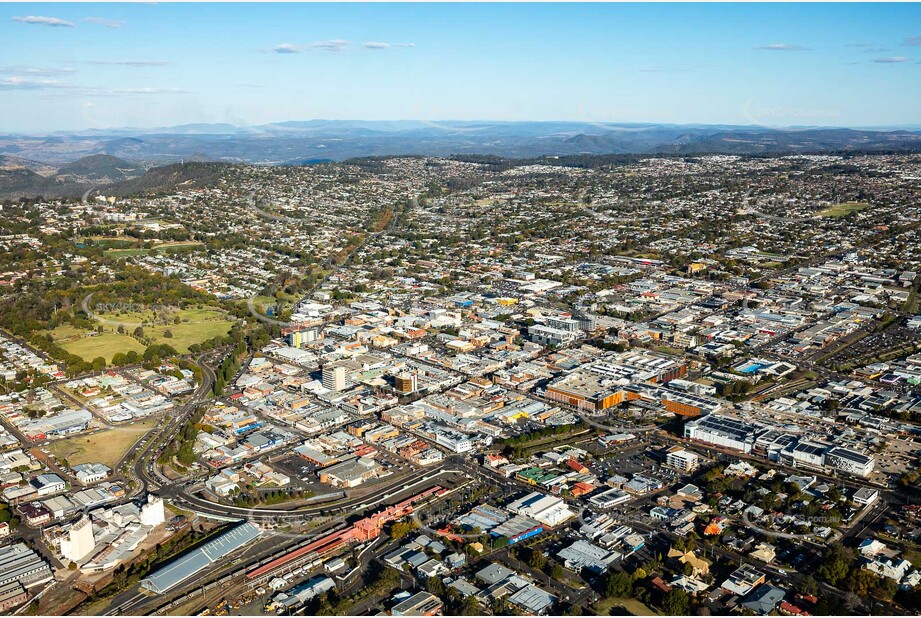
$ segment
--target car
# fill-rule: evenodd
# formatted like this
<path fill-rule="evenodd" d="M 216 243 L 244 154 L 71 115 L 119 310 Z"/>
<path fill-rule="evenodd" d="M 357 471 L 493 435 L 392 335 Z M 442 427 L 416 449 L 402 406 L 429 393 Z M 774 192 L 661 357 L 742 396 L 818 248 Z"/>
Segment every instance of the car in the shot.
<path fill-rule="evenodd" d="M 788 574 L 786 570 L 782 569 L 778 569 L 778 573 L 781 575 L 785 576 Z"/>

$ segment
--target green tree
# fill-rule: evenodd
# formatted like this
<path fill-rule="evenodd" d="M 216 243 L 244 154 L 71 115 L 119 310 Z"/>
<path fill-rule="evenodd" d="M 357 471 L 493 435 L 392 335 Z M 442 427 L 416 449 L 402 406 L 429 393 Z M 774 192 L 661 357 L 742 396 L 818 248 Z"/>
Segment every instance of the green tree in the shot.
<path fill-rule="evenodd" d="M 681 589 L 677 588 L 671 590 L 664 595 L 662 602 L 662 608 L 667 615 L 676 616 L 688 615 L 690 610 L 690 600 L 687 593 Z"/>

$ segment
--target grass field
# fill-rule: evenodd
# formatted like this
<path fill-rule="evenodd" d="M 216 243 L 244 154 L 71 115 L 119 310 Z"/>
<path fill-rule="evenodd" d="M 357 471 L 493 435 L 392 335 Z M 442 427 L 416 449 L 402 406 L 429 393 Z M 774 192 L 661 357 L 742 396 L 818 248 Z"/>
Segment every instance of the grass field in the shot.
<path fill-rule="evenodd" d="M 140 343 L 128 335 L 121 335 L 114 332 L 108 332 L 91 337 L 78 335 L 74 336 L 70 334 L 75 331 L 79 333 L 83 332 L 69 326 L 56 328 L 52 335 L 58 344 L 65 350 L 82 358 L 87 362 L 92 362 L 96 357 L 103 356 L 107 362 L 111 362 L 112 356 L 119 352 L 126 352 L 133 350 L 142 354 L 146 348 Z M 59 337 L 59 332 L 64 329 L 63 335 L 70 335 Z"/>
<path fill-rule="evenodd" d="M 80 436 L 54 441 L 47 448 L 59 459 L 66 459 L 71 466 L 82 463 L 98 462 L 113 467 L 135 443 L 156 425 L 156 419 L 149 419 L 133 424 L 84 436 Z"/>
<path fill-rule="evenodd" d="M 825 209 L 818 214 L 822 217 L 831 218 L 839 218 L 844 217 L 853 212 L 857 212 L 865 209 L 869 207 L 869 204 L 865 202 L 847 202 L 838 204 Z"/>
<path fill-rule="evenodd" d="M 660 614 L 636 599 L 628 598 L 615 598 L 611 599 L 605 599 L 597 603 L 594 608 L 598 615 L 618 615 L 622 612 L 611 612 L 612 608 L 621 607 L 631 614 L 637 616 L 656 616 Z"/>
<path fill-rule="evenodd" d="M 201 309 L 185 309 L 177 311 L 175 315 L 180 319 L 180 324 L 156 325 L 143 326 L 144 334 L 158 343 L 167 343 L 181 353 L 187 353 L 190 345 L 202 342 L 228 333 L 232 325 L 223 312 L 213 309 L 203 308 Z M 99 314 L 107 331 L 117 331 L 117 323 L 124 324 L 129 331 L 145 321 L 153 322 L 155 316 L 151 311 L 114 314 Z M 163 336 L 168 329 L 174 336 L 170 338 Z"/>
<path fill-rule="evenodd" d="M 165 252 L 190 249 L 200 247 L 203 245 L 197 242 L 175 242 L 171 243 L 165 243 L 157 245 L 150 249 L 141 247 L 127 248 L 112 248 L 105 251 L 106 255 L 114 258 L 131 257 L 131 256 L 144 255 L 157 251 L 161 251 Z"/>

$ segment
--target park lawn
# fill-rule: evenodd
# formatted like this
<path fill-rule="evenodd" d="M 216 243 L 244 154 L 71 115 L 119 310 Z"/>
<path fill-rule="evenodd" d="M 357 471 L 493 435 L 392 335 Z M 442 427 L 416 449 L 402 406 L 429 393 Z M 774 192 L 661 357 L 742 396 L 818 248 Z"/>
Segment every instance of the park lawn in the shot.
<path fill-rule="evenodd" d="M 127 257 L 131 257 L 148 254 L 150 250 L 142 248 L 129 248 L 125 249 L 107 249 L 105 252 L 106 255 L 115 259 Z"/>
<path fill-rule="evenodd" d="M 168 344 L 182 354 L 187 353 L 190 345 L 197 344 L 215 337 L 227 335 L 231 328 L 233 322 L 221 319 L 209 321 L 182 323 L 175 325 L 163 325 L 144 327 L 145 335 L 153 339 L 158 343 Z M 168 329 L 173 333 L 173 338 L 168 338 L 163 335 Z"/>
<path fill-rule="evenodd" d="M 41 334 L 50 334 L 56 343 L 61 344 L 67 341 L 76 340 L 84 338 L 90 331 L 78 328 L 69 324 L 63 324 L 52 330 L 48 330 L 40 331 Z"/>
<path fill-rule="evenodd" d="M 155 342 L 168 344 L 182 354 L 187 353 L 190 345 L 199 343 L 228 333 L 233 323 L 223 311 L 205 307 L 178 310 L 175 315 L 180 319 L 180 324 L 160 324 L 143 326 L 144 334 Z M 154 321 L 154 313 L 150 311 L 128 312 L 117 314 L 98 314 L 99 318 L 105 320 L 106 331 L 114 331 L 118 328 L 112 323 L 123 324 L 129 332 L 146 321 Z M 168 329 L 173 333 L 173 338 L 168 338 L 163 335 Z"/>
<path fill-rule="evenodd" d="M 93 337 L 84 337 L 60 342 L 59 345 L 68 352 L 79 356 L 89 363 L 101 355 L 109 364 L 114 354 L 120 352 L 126 353 L 132 349 L 142 355 L 146 347 L 132 337 L 111 332 L 107 332 Z"/>
<path fill-rule="evenodd" d="M 143 247 L 125 248 L 110 248 L 105 251 L 106 255 L 115 258 L 129 257 L 148 254 L 155 251 L 161 251 L 165 252 L 199 248 L 203 246 L 201 242 L 190 241 L 186 242 L 169 242 L 156 245 L 149 249 Z"/>
<path fill-rule="evenodd" d="M 636 599 L 630 598 L 613 598 L 609 599 L 604 599 L 598 602 L 594 607 L 594 611 L 599 615 L 609 615 L 611 609 L 615 607 L 622 607 L 631 614 L 637 616 L 658 616 L 660 614 Z"/>
<path fill-rule="evenodd" d="M 82 463 L 100 462 L 112 468 L 136 442 L 157 425 L 157 419 L 148 419 L 139 422 L 83 436 L 78 436 L 54 441 L 46 447 L 60 460 L 65 458 L 71 466 Z"/>
<path fill-rule="evenodd" d="M 830 218 L 840 218 L 846 216 L 852 212 L 857 212 L 865 209 L 869 207 L 869 204 L 865 202 L 847 202 L 838 204 L 825 209 L 819 213 L 820 216 Z"/>

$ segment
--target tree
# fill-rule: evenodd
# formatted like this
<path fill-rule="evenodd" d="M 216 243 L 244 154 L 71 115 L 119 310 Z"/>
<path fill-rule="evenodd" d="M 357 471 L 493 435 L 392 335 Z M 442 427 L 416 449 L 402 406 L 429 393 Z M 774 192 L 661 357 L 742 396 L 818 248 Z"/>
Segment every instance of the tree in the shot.
<path fill-rule="evenodd" d="M 92 363 L 91 363 L 93 371 L 101 371 L 106 367 L 107 363 L 105 358 L 100 356 L 93 359 Z"/>
<path fill-rule="evenodd" d="M 137 338 L 143 338 L 144 336 L 144 332 L 143 327 L 139 326 L 135 328 L 133 332 L 133 336 Z"/>
<path fill-rule="evenodd" d="M 163 334 L 164 337 L 167 338 L 173 338 L 173 334 L 172 330 L 168 329 L 166 329 Z"/>
<path fill-rule="evenodd" d="M 619 571 L 613 571 L 608 574 L 604 587 L 605 595 L 610 598 L 624 598 L 632 596 L 632 579 L 625 572 Z"/>
<path fill-rule="evenodd" d="M 679 588 L 675 588 L 666 593 L 662 601 L 662 607 L 667 615 L 676 616 L 688 615 L 690 610 L 690 601 L 687 592 Z"/>
<path fill-rule="evenodd" d="M 817 580 L 810 574 L 803 579 L 799 586 L 799 590 L 802 594 L 817 596 L 819 591 L 819 585 Z"/>

